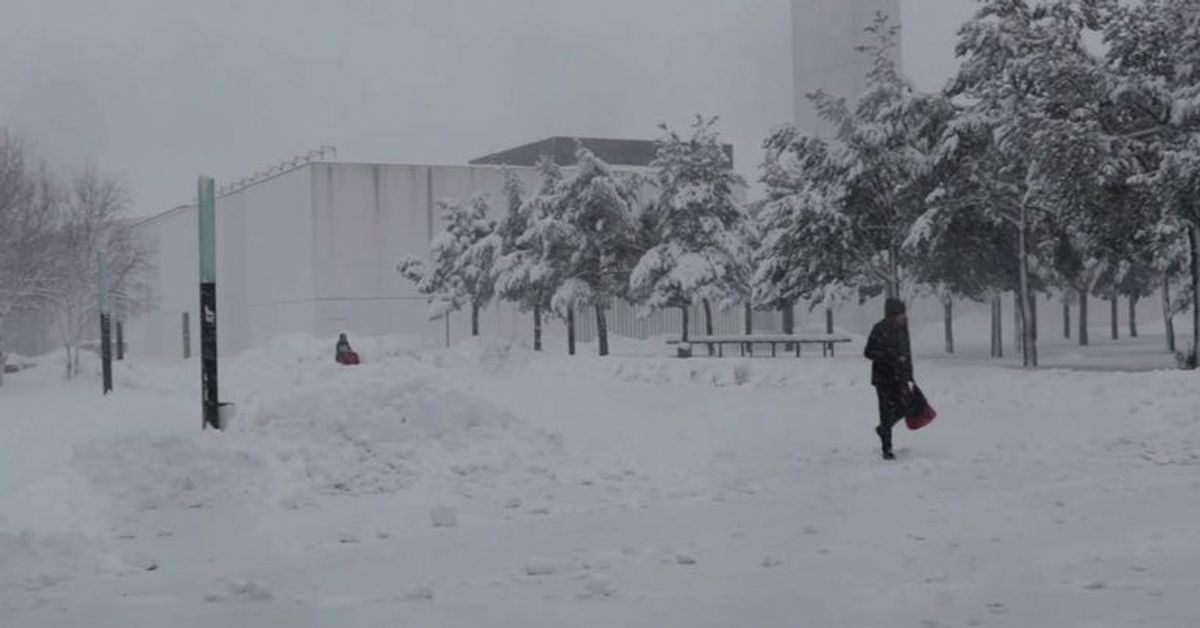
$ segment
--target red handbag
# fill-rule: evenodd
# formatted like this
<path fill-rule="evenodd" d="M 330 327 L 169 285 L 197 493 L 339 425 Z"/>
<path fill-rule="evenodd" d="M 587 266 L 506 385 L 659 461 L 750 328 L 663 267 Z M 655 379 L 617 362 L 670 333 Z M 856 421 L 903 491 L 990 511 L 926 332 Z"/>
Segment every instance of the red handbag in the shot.
<path fill-rule="evenodd" d="M 906 425 L 911 430 L 918 430 L 930 424 L 937 416 L 937 412 L 927 400 L 922 391 L 914 385 L 912 391 L 909 406 L 909 410 L 905 418 Z"/>

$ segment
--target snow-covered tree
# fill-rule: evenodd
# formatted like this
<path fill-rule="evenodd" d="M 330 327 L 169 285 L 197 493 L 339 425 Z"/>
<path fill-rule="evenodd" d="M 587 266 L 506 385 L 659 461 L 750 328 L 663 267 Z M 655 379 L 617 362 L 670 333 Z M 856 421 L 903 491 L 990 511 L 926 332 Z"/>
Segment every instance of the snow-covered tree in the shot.
<path fill-rule="evenodd" d="M 1091 137 L 1097 135 L 1097 116 L 1104 84 L 1102 68 L 1083 43 L 1083 33 L 1101 27 L 1098 0 L 1049 0 L 1041 3 L 1024 0 L 981 0 L 977 14 L 961 29 L 957 49 L 962 64 L 947 93 L 963 107 L 943 139 L 943 156 L 956 172 L 952 180 L 967 172 L 978 198 L 951 205 L 986 212 L 996 222 L 1016 229 L 1019 284 L 1018 308 L 1024 364 L 1037 366 L 1037 347 L 1031 308 L 1034 283 L 1030 268 L 1053 221 L 1052 209 L 1037 202 L 1041 190 L 1062 179 L 1056 169 L 1064 163 L 1057 138 Z"/>
<path fill-rule="evenodd" d="M 1170 354 L 1176 354 L 1178 350 L 1174 319 L 1178 315 L 1186 311 L 1191 302 L 1190 281 L 1185 271 L 1188 267 L 1190 259 L 1189 242 L 1187 235 L 1188 227 L 1179 219 L 1168 212 L 1167 217 L 1154 224 L 1154 236 L 1158 242 L 1148 263 L 1158 274 L 1164 324 L 1166 349 Z"/>
<path fill-rule="evenodd" d="M 713 334 L 712 303 L 724 309 L 746 300 L 748 282 L 747 255 L 742 224 L 745 219 L 744 212 L 735 196 L 736 188 L 745 183 L 732 169 L 732 165 L 714 128 L 715 120 L 697 116 L 687 139 L 663 126 L 664 135 L 659 141 L 654 167 L 660 196 L 645 214 L 644 220 L 652 246 L 641 256 L 630 276 L 630 300 L 648 310 L 678 307 L 683 313 L 682 340 L 688 342 L 690 306 L 704 305 L 706 334 Z"/>
<path fill-rule="evenodd" d="M 551 264 L 561 270 L 562 279 L 551 298 L 552 308 L 571 323 L 575 312 L 582 308 L 591 307 L 595 310 L 600 355 L 608 356 L 609 348 L 605 308 L 616 298 L 625 296 L 628 290 L 629 275 L 638 254 L 637 186 L 640 182 L 636 176 L 616 173 L 581 144 L 577 149 L 577 167 L 558 184 L 550 207 L 538 226 L 545 247 L 554 254 Z"/>
<path fill-rule="evenodd" d="M 1036 210 L 1029 226 L 1030 240 L 1035 242 L 1030 257 L 1041 262 L 1048 272 L 1049 278 L 1065 292 L 1070 293 L 1079 307 L 1077 340 L 1082 347 L 1089 344 L 1088 296 L 1099 293 L 1105 273 L 1116 265 L 1122 253 L 1121 238 L 1115 237 L 1117 223 L 1129 223 L 1121 217 L 1132 205 L 1117 154 L 1106 137 L 1092 123 L 1080 130 L 1081 120 L 1067 122 L 1051 121 L 1037 135 L 1040 144 L 1033 151 L 1041 167 L 1027 194 L 1028 205 Z"/>
<path fill-rule="evenodd" d="M 26 310 L 44 308 L 54 294 L 57 269 L 53 246 L 60 206 L 60 195 L 43 166 L 39 168 L 29 163 L 27 150 L 21 141 L 0 127 L 0 384 L 2 384 L 5 359 L 5 323 L 10 315 Z"/>
<path fill-rule="evenodd" d="M 752 213 L 757 240 L 754 253 L 754 272 L 751 278 L 753 301 L 759 308 L 782 311 L 784 318 L 784 332 L 791 333 L 789 315 L 798 302 L 811 299 L 829 286 L 857 283 L 854 271 L 856 258 L 850 233 L 852 222 L 838 210 L 844 196 L 840 164 L 830 157 L 830 146 L 822 140 L 801 135 L 795 127 L 787 126 L 775 131 L 764 143 L 765 155 L 761 179 L 766 188 L 766 197 L 754 205 Z"/>
<path fill-rule="evenodd" d="M 97 325 L 99 315 L 97 287 L 98 255 L 103 253 L 109 269 L 109 293 L 113 310 L 119 316 L 133 314 L 147 305 L 151 296 L 147 276 L 150 266 L 150 249 L 137 235 L 126 215 L 129 198 L 123 186 L 114 179 L 103 176 L 94 168 L 88 167 L 71 182 L 65 193 L 61 222 L 55 231 L 53 250 L 56 262 L 56 276 L 50 306 L 55 316 L 56 326 L 67 353 L 67 377 L 78 374 L 80 344 Z"/>
<path fill-rule="evenodd" d="M 1156 231 L 1157 235 L 1179 234 L 1186 242 L 1191 308 L 1193 312 L 1193 346 L 1189 349 L 1192 361 L 1200 351 L 1200 201 L 1200 140 L 1196 139 L 1200 129 L 1200 5 L 1191 0 L 1145 0 L 1139 3 L 1111 5 L 1105 33 L 1108 66 L 1113 78 L 1105 121 L 1108 133 L 1126 145 L 1140 171 L 1131 181 L 1146 187 L 1164 208 Z M 1178 251 L 1177 242 L 1165 241 L 1162 253 Z"/>
<path fill-rule="evenodd" d="M 417 284 L 418 292 L 429 296 L 429 318 L 434 319 L 465 308 L 470 308 L 472 336 L 479 336 L 479 312 L 490 303 L 495 293 L 492 268 L 500 251 L 495 222 L 488 218 L 489 208 L 486 196 L 479 194 L 473 196 L 466 207 L 456 201 L 443 200 L 438 203 L 442 217 L 446 224 L 445 230 L 431 241 L 428 261 L 408 256 L 400 261 L 397 269 L 403 276 Z"/>
<path fill-rule="evenodd" d="M 502 253 L 494 268 L 496 292 L 499 297 L 515 304 L 520 311 L 532 313 L 534 325 L 534 349 L 541 352 L 543 315 L 551 311 L 550 299 L 557 285 L 557 277 L 551 256 L 546 256 L 539 220 L 548 213 L 561 174 L 556 164 L 551 159 L 544 159 L 538 164 L 544 178 L 538 193 L 529 199 L 525 199 L 521 180 L 511 173 L 506 174 L 505 195 L 508 202 L 507 212 L 497 229 L 502 245 Z"/>
<path fill-rule="evenodd" d="M 1015 255 L 1015 234 L 1000 228 L 981 211 L 974 208 L 966 208 L 962 211 L 953 211 L 929 220 L 905 242 L 905 250 L 914 271 L 913 279 L 930 290 L 943 303 L 946 353 L 953 353 L 955 348 L 954 322 L 954 299 L 996 303 L 1000 292 L 1014 289 L 1018 273 Z M 1002 357 L 1001 322 L 997 313 L 992 319 L 993 357 Z"/>
<path fill-rule="evenodd" d="M 538 166 L 542 179 L 538 192 L 522 205 L 522 212 L 524 225 L 523 232 L 516 240 L 516 248 L 501 259 L 498 265 L 497 286 L 511 300 L 515 300 L 534 312 L 536 329 L 543 313 L 558 313 L 565 321 L 567 328 L 568 353 L 573 356 L 576 351 L 575 305 L 570 303 L 561 304 L 562 310 L 555 308 L 554 295 L 575 270 L 573 265 L 576 248 L 576 234 L 574 228 L 565 221 L 565 208 L 562 201 L 564 179 L 561 170 L 552 157 L 547 155 L 540 160 Z"/>
<path fill-rule="evenodd" d="M 927 210 L 926 200 L 938 182 L 936 151 L 942 130 L 956 112 L 942 95 L 918 93 L 900 74 L 893 60 L 898 31 L 882 14 L 867 30 L 871 41 L 858 49 L 872 60 L 866 88 L 852 108 L 842 99 L 819 92 L 810 96 L 823 118 L 834 126 L 833 142 L 805 136 L 789 126 L 777 131 L 765 143 L 766 155 L 762 177 L 768 196 L 755 214 L 762 239 L 753 282 L 756 302 L 770 307 L 785 306 L 803 300 L 827 302 L 831 294 L 858 294 L 861 298 L 883 293 L 899 297 L 906 279 L 912 275 L 903 245 Z"/>

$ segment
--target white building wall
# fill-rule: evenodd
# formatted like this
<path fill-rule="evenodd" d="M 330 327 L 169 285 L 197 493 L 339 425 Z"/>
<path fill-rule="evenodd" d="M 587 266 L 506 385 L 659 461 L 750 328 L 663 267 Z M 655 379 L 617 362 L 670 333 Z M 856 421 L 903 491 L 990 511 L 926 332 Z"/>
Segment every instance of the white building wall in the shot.
<path fill-rule="evenodd" d="M 198 347 L 198 243 L 197 218 L 194 208 L 182 207 L 142 222 L 137 227 L 140 236 L 146 239 L 152 246 L 153 269 L 150 280 L 155 305 L 151 310 L 130 320 L 126 329 L 128 352 L 132 356 L 162 357 L 183 355 L 182 323 L 183 313 L 189 313 L 191 346 L 194 355 Z"/>
<path fill-rule="evenodd" d="M 312 237 L 312 210 L 309 172 L 302 167 L 216 199 L 218 304 L 218 343 L 221 353 L 242 351 L 283 333 L 311 333 L 314 317 L 311 243 Z M 180 357 L 184 354 L 183 314 L 188 312 L 190 351 L 194 357 L 199 354 L 198 219 L 195 206 L 184 206 L 138 224 L 138 231 L 153 244 L 154 269 L 151 279 L 156 307 L 128 322 L 127 336 L 131 354 L 158 357 Z"/>
<path fill-rule="evenodd" d="M 503 196 L 504 170 L 491 166 L 440 166 L 322 163 L 313 165 L 312 194 L 314 206 L 314 230 L 313 249 L 315 274 L 316 334 L 329 337 L 342 330 L 354 334 L 416 333 L 440 338 L 446 335 L 446 321 L 428 319 L 426 299 L 395 270 L 398 262 L 403 255 L 428 256 L 430 239 L 443 228 L 436 205 L 439 200 L 450 199 L 465 203 L 475 193 L 487 194 L 497 220 L 503 215 L 505 200 Z M 505 304 L 491 307 L 481 315 L 482 333 L 511 337 L 520 329 L 516 312 Z M 470 333 L 469 313 L 455 313 L 450 318 L 451 342 Z M 515 168 L 511 170 L 524 178 L 532 190 L 538 179 L 533 169 Z"/>
<path fill-rule="evenodd" d="M 437 166 L 319 162 L 303 166 L 217 199 L 218 334 L 221 353 L 227 355 L 263 345 L 276 336 L 294 333 L 330 338 L 343 331 L 352 335 L 413 334 L 455 342 L 470 335 L 470 312 L 453 312 L 447 320 L 429 320 L 426 298 L 396 271 L 397 262 L 405 255 L 427 258 L 431 239 L 444 228 L 436 206 L 439 199 L 466 202 L 477 192 L 488 196 L 495 219 L 501 219 L 506 208 L 503 194 L 504 168 L 493 166 Z M 190 312 L 192 355 L 198 355 L 198 302 L 197 219 L 194 207 L 184 207 L 141 223 L 140 228 L 158 247 L 155 282 L 159 297 L 157 309 L 130 322 L 130 341 L 134 355 L 182 356 L 181 314 Z M 628 304 L 615 303 L 608 313 L 610 331 L 615 335 L 642 337 L 678 333 L 680 314 L 674 310 L 640 318 Z M 481 312 L 481 334 L 523 340 L 532 336 L 532 320 L 507 303 L 497 303 Z M 742 330 L 742 311 L 716 312 L 715 332 L 732 333 Z M 595 338 L 595 311 L 589 310 L 577 313 L 578 338 L 585 343 Z M 524 182 L 530 194 L 540 186 L 540 176 L 534 168 L 511 168 Z M 756 330 L 778 330 L 777 314 L 756 314 Z M 544 334 L 565 335 L 563 322 L 547 318 Z M 692 311 L 693 333 L 703 333 L 702 309 Z"/>
<path fill-rule="evenodd" d="M 827 134 L 830 126 L 819 118 L 807 95 L 818 90 L 852 100 L 862 93 L 866 85 L 865 77 L 870 68 L 869 59 L 854 49 L 867 42 L 868 35 L 863 29 L 871 24 L 879 10 L 891 17 L 890 23 L 900 25 L 900 0 L 792 0 L 794 36 L 793 42 L 794 58 L 795 120 L 800 129 L 810 133 Z M 897 62 L 902 61 L 897 47 Z"/>
<path fill-rule="evenodd" d="M 223 273 L 218 265 L 219 285 L 227 285 L 229 309 L 223 311 L 219 325 L 228 329 L 228 336 L 219 331 L 230 350 L 238 351 L 253 346 L 261 346 L 270 339 L 282 334 L 311 333 L 316 318 L 313 298 L 315 279 L 312 246 L 315 214 L 311 193 L 311 174 L 309 168 L 299 168 L 217 200 L 218 221 L 227 216 L 225 226 L 235 231 L 220 230 L 232 247 L 226 262 L 229 272 Z"/>

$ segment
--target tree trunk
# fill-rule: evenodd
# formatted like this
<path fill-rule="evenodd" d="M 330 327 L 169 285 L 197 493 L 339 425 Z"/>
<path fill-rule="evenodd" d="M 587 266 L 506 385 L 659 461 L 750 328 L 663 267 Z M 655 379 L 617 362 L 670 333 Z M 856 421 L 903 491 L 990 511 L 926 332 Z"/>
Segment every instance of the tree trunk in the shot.
<path fill-rule="evenodd" d="M 705 299 L 702 302 L 705 319 L 705 328 L 707 336 L 711 336 L 714 334 L 713 323 L 713 316 L 711 304 L 709 300 Z"/>
<path fill-rule="evenodd" d="M 1037 295 L 1031 293 L 1029 303 L 1030 320 L 1031 328 L 1031 336 L 1034 343 L 1034 349 L 1036 353 L 1036 344 L 1039 339 L 1039 323 L 1038 318 Z"/>
<path fill-rule="evenodd" d="M 681 342 L 684 343 L 688 343 L 690 338 L 690 315 L 689 306 L 681 306 L 682 325 Z"/>
<path fill-rule="evenodd" d="M 947 297 L 944 301 L 944 316 L 945 338 L 945 349 L 947 354 L 953 354 L 955 350 L 954 345 L 953 315 L 953 300 Z"/>
<path fill-rule="evenodd" d="M 790 304 L 782 308 L 781 307 L 782 323 L 782 332 L 787 335 L 791 335 L 794 334 L 794 306 Z"/>
<path fill-rule="evenodd" d="M 795 319 L 794 304 L 790 304 L 782 309 L 782 330 L 785 335 L 794 335 Z M 785 350 L 790 351 L 795 347 L 791 344 L 785 344 Z"/>
<path fill-rule="evenodd" d="M 825 311 L 826 331 L 827 335 L 834 335 L 834 315 L 832 307 L 827 307 Z"/>
<path fill-rule="evenodd" d="M 609 356 L 609 348 L 607 322 L 603 304 L 597 303 L 595 307 L 598 341 L 599 339 L 599 356 Z"/>
<path fill-rule="evenodd" d="M 1078 291 L 1080 303 L 1079 304 L 1079 315 L 1078 326 L 1079 346 L 1089 346 L 1088 319 L 1088 296 L 1086 287 Z"/>
<path fill-rule="evenodd" d="M 472 305 L 471 317 L 472 337 L 479 337 L 479 312 L 480 308 L 476 305 Z"/>
<path fill-rule="evenodd" d="M 1192 337 L 1191 352 L 1193 357 L 1200 358 L 1200 225 L 1192 224 L 1188 232 L 1191 255 L 1190 267 L 1192 286 Z"/>
<path fill-rule="evenodd" d="M 900 285 L 899 270 L 898 253 L 894 235 L 890 238 L 889 245 L 889 272 L 890 276 L 887 288 L 887 296 L 894 299 L 901 299 L 900 293 L 901 291 Z"/>
<path fill-rule="evenodd" d="M 1037 368 L 1037 361 L 1036 340 L 1032 334 L 1032 317 L 1029 311 L 1029 304 L 1031 296 L 1028 272 L 1027 229 L 1026 208 L 1022 202 L 1019 241 L 1019 263 L 1021 296 L 1019 300 L 1021 309 L 1022 329 L 1023 365 L 1028 368 Z"/>
<path fill-rule="evenodd" d="M 753 334 L 753 313 L 752 306 L 748 303 L 744 305 L 744 333 L 748 336 Z"/>
<path fill-rule="evenodd" d="M 1002 358 L 1004 354 L 1003 347 L 1003 333 L 1002 324 L 1003 316 L 1001 295 L 998 293 L 993 296 L 991 307 L 991 330 L 992 334 L 991 341 L 991 358 Z"/>
<path fill-rule="evenodd" d="M 1137 304 L 1139 299 L 1137 295 L 1130 295 L 1129 300 L 1129 314 L 1128 318 L 1129 330 L 1129 334 L 1131 338 L 1138 338 L 1139 334 L 1138 333 L 1136 310 Z"/>
<path fill-rule="evenodd" d="M 1020 301 L 1022 292 L 1018 289 L 1014 294 L 1013 305 L 1013 327 L 1014 331 L 1013 338 L 1013 347 L 1014 353 L 1020 353 L 1024 351 L 1023 340 L 1024 325 L 1022 317 L 1024 310 L 1021 306 Z"/>
<path fill-rule="evenodd" d="M 1066 340 L 1071 338 L 1071 314 L 1070 305 L 1066 298 L 1065 291 L 1064 293 L 1062 305 L 1063 311 L 1063 336 Z"/>
<path fill-rule="evenodd" d="M 1119 304 L 1119 296 L 1114 292 L 1110 298 L 1110 317 L 1111 337 L 1114 341 L 1119 339 L 1119 322 L 1118 318 Z"/>
<path fill-rule="evenodd" d="M 1170 275 L 1164 274 L 1163 278 L 1162 299 L 1163 312 L 1167 349 L 1170 354 L 1175 354 L 1177 350 L 1175 333 L 1173 319 L 1173 305 L 1171 299 Z"/>
<path fill-rule="evenodd" d="M 990 357 L 995 358 L 996 356 L 996 335 L 997 317 L 994 297 L 989 303 L 990 309 Z"/>
<path fill-rule="evenodd" d="M 534 351 L 542 351 L 542 314 L 540 305 L 535 305 L 533 310 L 534 324 Z"/>
<path fill-rule="evenodd" d="M 567 309 L 568 353 L 573 357 L 576 353 L 576 336 L 575 315 L 573 306 Z"/>

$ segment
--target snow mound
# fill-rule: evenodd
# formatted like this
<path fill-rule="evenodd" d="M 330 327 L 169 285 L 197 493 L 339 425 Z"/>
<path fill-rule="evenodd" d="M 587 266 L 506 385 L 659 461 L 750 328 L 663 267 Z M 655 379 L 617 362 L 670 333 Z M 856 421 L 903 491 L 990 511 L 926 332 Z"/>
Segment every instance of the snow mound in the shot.
<path fill-rule="evenodd" d="M 513 341 L 499 338 L 476 337 L 462 341 L 447 349 L 422 353 L 420 358 L 439 369 L 457 369 L 478 370 L 487 373 L 495 373 L 514 368 L 519 368 L 529 364 L 536 358 L 536 353 Z"/>
<path fill-rule="evenodd" d="M 286 335 L 275 338 L 262 348 L 246 351 L 239 358 L 246 363 L 261 363 L 276 369 L 281 364 L 333 364 L 336 337 L 316 338 L 305 335 Z M 435 345 L 432 340 L 417 336 L 356 337 L 352 335 L 349 339 L 355 350 L 366 363 L 376 363 L 391 358 L 412 356 Z"/>
<path fill-rule="evenodd" d="M 84 536 L 71 534 L 41 535 L 27 529 L 18 533 L 0 532 L 0 599 L 6 598 L 2 591 L 12 589 L 35 591 L 52 587 L 70 579 L 119 572 L 122 567 L 120 561 L 94 541 Z"/>
<path fill-rule="evenodd" d="M 856 376 L 867 373 L 862 362 L 808 357 L 798 360 L 793 357 L 765 358 L 702 358 L 657 360 L 641 359 L 616 359 L 612 374 L 618 381 L 656 385 L 670 385 L 691 384 L 717 388 L 736 387 L 805 389 L 819 391 L 861 386 Z"/>
<path fill-rule="evenodd" d="M 269 466 L 268 460 L 258 453 L 240 447 L 212 433 L 192 437 L 176 436 L 156 439 L 136 436 L 92 444 L 77 449 L 74 454 L 75 465 L 97 490 L 108 495 L 124 510 L 141 511 L 171 508 L 204 508 L 256 494 L 267 487 Z"/>
<path fill-rule="evenodd" d="M 246 418 L 234 426 L 234 433 L 245 439 L 254 439 L 270 443 L 276 457 L 299 481 L 325 494 L 384 494 L 411 488 L 421 482 L 447 478 L 455 482 L 487 481 L 500 473 L 524 468 L 526 461 L 554 454 L 559 448 L 556 438 L 549 434 L 526 426 L 487 400 L 407 378 L 393 370 L 381 371 L 374 376 L 362 370 L 359 377 L 322 380 L 282 395 L 257 398 L 239 413 Z"/>

